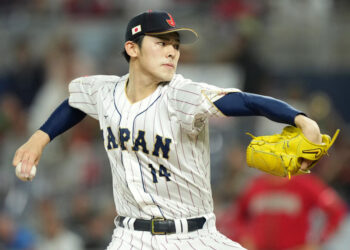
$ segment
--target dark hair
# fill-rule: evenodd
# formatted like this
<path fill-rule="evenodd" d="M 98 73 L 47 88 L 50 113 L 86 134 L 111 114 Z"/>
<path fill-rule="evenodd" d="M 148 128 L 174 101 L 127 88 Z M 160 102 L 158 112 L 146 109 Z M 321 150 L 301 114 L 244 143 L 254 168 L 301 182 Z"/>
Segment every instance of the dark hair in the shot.
<path fill-rule="evenodd" d="M 141 49 L 143 38 L 144 40 L 144 35 L 142 35 L 138 37 L 131 41 L 135 43 L 136 43 Z M 122 53 L 125 59 L 126 59 L 129 64 L 130 61 L 130 57 L 127 53 L 125 49 L 124 49 Z"/>

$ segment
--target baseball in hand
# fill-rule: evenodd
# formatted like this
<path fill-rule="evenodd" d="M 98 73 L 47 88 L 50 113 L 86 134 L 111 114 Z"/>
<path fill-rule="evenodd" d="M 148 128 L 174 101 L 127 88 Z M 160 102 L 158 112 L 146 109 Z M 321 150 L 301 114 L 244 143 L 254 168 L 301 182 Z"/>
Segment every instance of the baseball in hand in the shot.
<path fill-rule="evenodd" d="M 25 175 L 21 173 L 22 162 L 21 164 L 21 162 L 16 166 L 15 173 L 16 171 L 16 176 L 23 181 L 30 181 L 35 177 L 36 173 L 36 167 L 34 164 L 31 170 L 30 175 L 28 177 L 24 176 Z"/>

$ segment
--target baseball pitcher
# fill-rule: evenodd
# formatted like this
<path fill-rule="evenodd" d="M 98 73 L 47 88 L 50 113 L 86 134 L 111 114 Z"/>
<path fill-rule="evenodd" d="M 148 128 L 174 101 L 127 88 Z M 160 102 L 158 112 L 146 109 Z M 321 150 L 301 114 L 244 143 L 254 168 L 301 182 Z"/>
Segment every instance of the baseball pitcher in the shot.
<path fill-rule="evenodd" d="M 224 89 L 204 83 L 196 82 L 175 73 L 180 55 L 179 45 L 196 42 L 198 36 L 194 30 L 177 26 L 171 14 L 164 12 L 149 11 L 138 15 L 130 20 L 127 26 L 125 36 L 124 55 L 129 64 L 129 72 L 123 76 L 101 75 L 82 77 L 73 80 L 69 86 L 69 98 L 56 109 L 42 127 L 23 145 L 16 152 L 13 161 L 14 167 L 21 163 L 20 177 L 32 179 L 30 173 L 34 165 L 38 165 L 43 149 L 50 141 L 82 120 L 86 114 L 98 120 L 100 127 L 103 132 L 104 146 L 109 158 L 111 168 L 115 206 L 118 215 L 115 221 L 115 229 L 108 250 L 125 249 L 244 249 L 241 245 L 229 239 L 217 231 L 213 211 L 213 201 L 210 183 L 210 161 L 208 123 L 208 118 L 214 116 L 264 116 L 274 121 L 288 124 L 299 128 L 304 137 L 314 145 L 321 145 L 323 140 L 318 125 L 301 112 L 282 101 L 269 97 L 242 92 L 237 89 Z M 315 159 L 300 159 L 292 173 L 296 173 L 300 170 L 306 172 Z M 289 171 L 279 171 L 283 174 Z"/>

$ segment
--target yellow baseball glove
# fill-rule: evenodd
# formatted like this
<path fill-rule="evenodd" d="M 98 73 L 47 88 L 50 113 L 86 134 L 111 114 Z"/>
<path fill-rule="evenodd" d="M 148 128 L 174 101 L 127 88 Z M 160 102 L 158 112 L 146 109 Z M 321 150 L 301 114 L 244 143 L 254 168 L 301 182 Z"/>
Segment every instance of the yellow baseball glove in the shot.
<path fill-rule="evenodd" d="M 253 138 L 247 148 L 247 162 L 248 166 L 253 167 L 273 175 L 284 177 L 294 175 L 310 173 L 310 170 L 303 171 L 299 168 L 303 159 L 314 161 L 309 169 L 315 165 L 319 159 L 325 155 L 336 139 L 339 133 L 339 128 L 335 133 L 332 139 L 327 134 L 322 134 L 322 144 L 316 144 L 309 141 L 303 134 L 299 128 L 291 126 L 286 126 L 283 130 L 281 134 L 277 134 L 268 136 L 262 136 L 256 137 L 248 133 Z"/>

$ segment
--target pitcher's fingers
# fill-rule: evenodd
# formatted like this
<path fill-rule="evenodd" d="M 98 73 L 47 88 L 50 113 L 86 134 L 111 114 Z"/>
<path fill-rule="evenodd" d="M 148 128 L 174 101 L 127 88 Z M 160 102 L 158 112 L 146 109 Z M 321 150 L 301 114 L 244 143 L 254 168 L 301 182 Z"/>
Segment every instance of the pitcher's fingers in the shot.
<path fill-rule="evenodd" d="M 301 162 L 301 166 L 300 168 L 305 171 L 305 170 L 309 170 L 307 169 L 312 165 L 313 161 L 311 160 L 303 159 L 302 164 Z"/>
<path fill-rule="evenodd" d="M 27 162 L 26 166 L 24 170 L 26 172 L 24 172 L 27 177 L 30 176 L 30 173 L 35 161 L 35 158 L 31 155 L 30 155 L 27 161 Z"/>
<path fill-rule="evenodd" d="M 29 153 L 25 153 L 23 156 L 21 170 L 21 174 L 25 175 L 26 174 L 28 173 L 27 170 L 29 168 L 30 162 L 30 155 Z"/>
<path fill-rule="evenodd" d="M 302 170 L 305 170 L 307 166 L 307 164 L 303 159 L 300 166 L 301 171 Z"/>
<path fill-rule="evenodd" d="M 21 166 L 21 172 L 20 170 L 21 175 L 24 175 L 25 171 L 25 167 L 27 164 L 27 159 L 25 154 L 23 158 L 22 157 Z"/>
<path fill-rule="evenodd" d="M 39 155 L 34 162 L 35 165 L 38 166 L 41 156 L 42 155 Z"/>
<path fill-rule="evenodd" d="M 17 150 L 14 156 L 12 163 L 12 164 L 15 168 L 19 163 L 20 162 L 22 161 L 23 155 L 24 154 L 23 151 L 19 150 Z"/>

